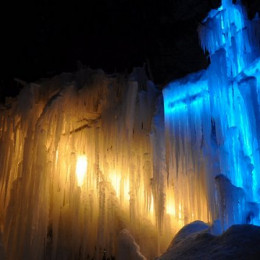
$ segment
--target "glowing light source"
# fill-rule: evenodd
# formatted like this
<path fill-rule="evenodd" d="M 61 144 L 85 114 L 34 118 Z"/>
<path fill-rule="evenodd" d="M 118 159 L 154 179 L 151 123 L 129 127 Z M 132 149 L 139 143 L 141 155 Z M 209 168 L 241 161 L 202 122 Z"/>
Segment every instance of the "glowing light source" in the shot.
<path fill-rule="evenodd" d="M 173 198 L 174 197 L 169 195 L 166 201 L 166 213 L 172 216 L 175 216 L 176 213 L 175 208 L 175 204 Z"/>
<path fill-rule="evenodd" d="M 80 155 L 79 157 L 78 155 L 76 166 L 76 173 L 78 186 L 82 186 L 84 181 L 85 176 L 87 171 L 87 164 L 88 166 L 87 157 L 84 155 Z"/>
<path fill-rule="evenodd" d="M 175 209 L 173 205 L 167 205 L 166 208 L 166 213 L 170 215 L 175 216 Z"/>
<path fill-rule="evenodd" d="M 112 172 L 109 177 L 110 179 L 110 181 L 116 193 L 117 197 L 120 197 L 120 187 L 121 179 L 121 175 L 118 174 L 114 172 Z"/>
<path fill-rule="evenodd" d="M 109 180 L 114 191 L 122 206 L 125 207 L 129 206 L 130 196 L 130 183 L 129 178 L 125 177 L 123 177 L 121 173 L 116 171 L 112 171 L 109 175 Z"/>

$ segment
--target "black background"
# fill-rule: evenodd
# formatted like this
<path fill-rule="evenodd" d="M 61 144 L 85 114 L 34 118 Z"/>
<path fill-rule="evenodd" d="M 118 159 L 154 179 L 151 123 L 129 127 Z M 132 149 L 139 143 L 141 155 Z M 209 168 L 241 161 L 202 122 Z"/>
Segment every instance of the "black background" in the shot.
<path fill-rule="evenodd" d="M 63 2 L 38 0 L 31 3 L 23 1 L 9 2 L 1 7 L 1 56 L 0 95 L 3 100 L 4 96 L 16 95 L 19 88 L 14 80 L 15 77 L 28 82 L 37 80 L 41 78 L 53 76 L 62 72 L 72 72 L 78 70 L 79 64 L 94 69 L 102 68 L 107 73 L 121 72 L 131 72 L 133 67 L 146 65 L 150 72 L 150 77 L 158 84 L 162 85 L 171 80 L 185 75 L 191 72 L 206 68 L 209 62 L 206 55 L 200 50 L 197 34 L 197 28 L 201 20 L 205 18 L 210 9 L 220 6 L 220 0 L 92 0 Z M 246 5 L 250 17 L 254 16 L 260 5 L 259 0 L 242 2 Z"/>

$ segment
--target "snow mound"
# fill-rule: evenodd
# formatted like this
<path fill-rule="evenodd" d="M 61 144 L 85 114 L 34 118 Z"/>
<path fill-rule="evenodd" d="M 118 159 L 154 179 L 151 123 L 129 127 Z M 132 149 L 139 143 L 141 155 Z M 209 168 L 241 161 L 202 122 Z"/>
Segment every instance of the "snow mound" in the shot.
<path fill-rule="evenodd" d="M 173 245 L 174 246 L 188 238 L 188 237 L 193 236 L 204 231 L 205 232 L 207 232 L 209 229 L 209 225 L 208 225 L 202 221 L 195 221 L 183 227 L 176 235 L 172 241 L 170 245 L 170 249 Z"/>
<path fill-rule="evenodd" d="M 183 260 L 188 259 L 248 259 L 260 259 L 260 227 L 252 225 L 232 225 L 226 232 L 219 236 L 210 235 L 210 229 L 206 229 L 207 224 L 197 223 L 197 221 L 184 227 L 176 236 L 167 251 L 163 255 L 158 258 L 158 260 L 179 259 Z M 199 231 L 199 226 L 202 229 Z"/>

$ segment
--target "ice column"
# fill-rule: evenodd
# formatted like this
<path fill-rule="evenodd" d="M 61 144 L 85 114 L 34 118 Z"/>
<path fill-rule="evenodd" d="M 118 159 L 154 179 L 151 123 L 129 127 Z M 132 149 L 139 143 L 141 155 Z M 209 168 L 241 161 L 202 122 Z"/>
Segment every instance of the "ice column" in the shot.
<path fill-rule="evenodd" d="M 259 19 L 248 20 L 244 9 L 239 2 L 233 4 L 231 0 L 225 0 L 219 9 L 211 11 L 199 29 L 200 38 L 202 47 L 209 52 L 211 63 L 208 69 L 172 83 L 164 91 L 164 100 L 166 124 L 168 135 L 169 145 L 168 153 L 169 159 L 169 176 L 173 176 L 171 181 L 176 185 L 175 192 L 182 184 L 178 181 L 183 178 L 182 172 L 184 171 L 187 177 L 188 192 L 201 191 L 194 187 L 193 175 L 205 185 L 202 189 L 203 194 L 192 195 L 191 199 L 197 196 L 201 201 L 206 196 L 207 210 L 212 221 L 219 218 L 224 229 L 233 224 L 249 222 L 259 224 L 260 180 L 259 170 L 260 165 L 259 158 L 259 69 L 259 23 Z M 184 206 L 188 203 L 183 201 Z M 197 152 L 191 153 L 194 149 Z M 203 171 L 201 165 L 204 165 Z"/>

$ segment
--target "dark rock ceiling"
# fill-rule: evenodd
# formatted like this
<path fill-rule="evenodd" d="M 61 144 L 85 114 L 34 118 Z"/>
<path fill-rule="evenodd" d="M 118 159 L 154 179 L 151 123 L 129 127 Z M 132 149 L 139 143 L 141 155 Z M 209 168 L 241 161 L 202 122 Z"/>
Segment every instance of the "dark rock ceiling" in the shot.
<path fill-rule="evenodd" d="M 1 23 L 2 41 L 1 54 L 1 71 L 0 82 L 1 88 L 0 96 L 15 95 L 18 87 L 13 79 L 18 78 L 27 81 L 34 81 L 43 77 L 49 77 L 64 72 L 72 72 L 76 70 L 79 63 L 94 69 L 100 68 L 109 73 L 118 72 L 130 72 L 133 67 L 145 65 L 150 70 L 150 75 L 155 82 L 162 85 L 173 79 L 183 76 L 187 74 L 207 67 L 209 61 L 200 49 L 197 34 L 197 28 L 200 22 L 207 14 L 209 10 L 219 6 L 220 0 L 115 0 L 74 1 L 62 2 L 44 0 L 28 4 L 24 1 L 10 2 L 7 7 L 2 8 Z M 250 17 L 254 16 L 255 12 L 260 10 L 259 0 L 244 0 Z"/>

